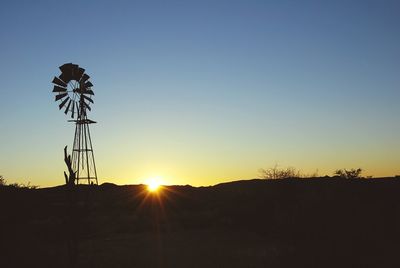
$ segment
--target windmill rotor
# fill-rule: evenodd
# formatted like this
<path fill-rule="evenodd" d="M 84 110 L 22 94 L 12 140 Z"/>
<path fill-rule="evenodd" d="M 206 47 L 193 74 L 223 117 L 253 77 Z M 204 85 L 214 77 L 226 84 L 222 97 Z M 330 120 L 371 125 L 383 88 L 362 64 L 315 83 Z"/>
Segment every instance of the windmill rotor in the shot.
<path fill-rule="evenodd" d="M 65 109 L 64 112 L 67 116 L 69 114 L 73 118 L 76 116 L 80 117 L 86 115 L 86 110 L 91 110 L 90 103 L 93 104 L 94 103 L 93 99 L 94 93 L 92 88 L 93 84 L 89 80 L 90 76 L 86 74 L 84 69 L 75 64 L 67 63 L 59 67 L 61 74 L 57 77 L 56 75 L 52 81 L 54 85 L 53 89 L 53 93 L 55 93 L 55 101 L 59 101 L 59 109 Z"/>

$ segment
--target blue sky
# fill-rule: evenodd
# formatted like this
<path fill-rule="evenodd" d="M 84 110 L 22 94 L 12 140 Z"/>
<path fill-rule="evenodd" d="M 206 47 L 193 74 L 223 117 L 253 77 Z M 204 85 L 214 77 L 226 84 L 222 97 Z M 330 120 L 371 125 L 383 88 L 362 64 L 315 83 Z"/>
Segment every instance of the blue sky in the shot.
<path fill-rule="evenodd" d="M 142 182 L 146 177 L 161 176 L 168 183 L 206 185 L 228 180 L 257 177 L 259 168 L 279 165 L 296 167 L 307 173 L 318 169 L 321 175 L 330 174 L 337 168 L 363 167 L 368 175 L 383 176 L 399 174 L 400 148 L 399 136 L 400 22 L 398 1 L 57 1 L 4 1 L 0 10 L 0 28 L 2 35 L 0 46 L 1 99 L 0 114 L 0 173 L 11 181 L 28 182 L 44 186 L 62 184 L 63 178 L 62 147 L 72 144 L 74 128 L 53 101 L 51 79 L 59 73 L 58 66 L 70 61 L 85 68 L 91 77 L 96 95 L 91 118 L 99 122 L 92 130 L 100 182 L 109 181 L 121 184 Z"/>

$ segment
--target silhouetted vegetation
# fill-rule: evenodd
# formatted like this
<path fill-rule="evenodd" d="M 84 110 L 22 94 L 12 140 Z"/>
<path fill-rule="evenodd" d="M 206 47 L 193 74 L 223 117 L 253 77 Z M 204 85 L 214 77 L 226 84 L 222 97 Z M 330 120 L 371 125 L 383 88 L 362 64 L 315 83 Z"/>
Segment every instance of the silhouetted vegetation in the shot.
<path fill-rule="evenodd" d="M 273 167 L 259 170 L 260 174 L 260 178 L 265 179 L 271 180 L 280 179 L 290 179 L 311 178 L 320 178 L 317 171 L 311 174 L 304 174 L 299 170 L 293 167 L 280 168 L 277 164 Z M 345 179 L 353 179 L 364 178 L 361 175 L 364 169 L 358 168 L 354 168 L 350 169 L 338 169 L 334 172 L 333 176 Z M 322 178 L 332 178 L 326 175 Z M 366 178 L 371 179 L 373 176 L 367 176 Z"/>
<path fill-rule="evenodd" d="M 279 168 L 277 164 L 274 167 L 266 169 L 260 169 L 261 178 L 264 179 L 280 179 L 301 178 L 314 178 L 318 177 L 318 172 L 316 171 L 315 173 L 311 174 L 304 174 L 300 172 L 300 171 L 293 167 Z"/>
<path fill-rule="evenodd" d="M 278 168 L 277 164 L 274 167 L 266 169 L 261 169 L 260 168 L 261 178 L 266 179 L 280 179 L 295 178 L 299 178 L 300 176 L 300 172 L 294 168 L 292 167 L 282 168 Z"/>
<path fill-rule="evenodd" d="M 8 184 L 6 179 L 1 175 L 0 176 L 0 187 L 6 187 L 19 188 L 32 189 L 36 189 L 40 186 L 35 185 L 31 185 L 30 182 L 26 183 L 14 183 Z"/>
<path fill-rule="evenodd" d="M 73 187 L 71 186 L 75 185 L 76 176 L 76 172 L 74 172 L 72 168 L 72 164 L 71 155 L 68 155 L 67 152 L 67 146 L 65 146 L 64 149 L 64 161 L 67 166 L 69 175 L 64 171 L 65 182 L 67 186 Z"/>
<path fill-rule="evenodd" d="M 69 267 L 74 268 L 76 267 L 78 259 L 78 236 L 76 235 L 76 231 L 78 224 L 79 217 L 77 217 L 77 197 L 76 193 L 77 185 L 75 184 L 76 178 L 76 172 L 73 171 L 72 164 L 71 155 L 68 155 L 67 150 L 67 145 L 64 148 L 64 161 L 68 169 L 68 174 L 64 170 L 65 183 L 68 190 L 67 195 L 67 199 L 66 222 L 67 228 L 65 228 L 65 232 L 68 252 L 69 263 Z"/>
<path fill-rule="evenodd" d="M 358 169 L 349 169 L 351 170 L 343 169 L 339 169 L 334 172 L 334 175 L 339 177 L 341 178 L 348 179 L 352 179 L 361 178 L 361 174 L 363 170 L 360 168 L 356 168 Z"/>

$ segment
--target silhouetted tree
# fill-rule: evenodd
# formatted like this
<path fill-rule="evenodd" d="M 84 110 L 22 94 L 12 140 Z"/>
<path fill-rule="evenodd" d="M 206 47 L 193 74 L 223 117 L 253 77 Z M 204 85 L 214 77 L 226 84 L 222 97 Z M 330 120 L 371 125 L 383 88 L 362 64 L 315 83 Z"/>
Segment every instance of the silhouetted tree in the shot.
<path fill-rule="evenodd" d="M 69 208 L 68 207 L 67 229 L 66 228 L 67 236 L 68 249 L 69 261 L 69 266 L 73 268 L 76 267 L 77 263 L 78 251 L 77 246 L 76 227 L 75 222 L 77 218 L 75 213 L 76 211 L 76 205 L 75 186 L 76 172 L 73 171 L 72 166 L 71 155 L 67 155 L 67 145 L 64 148 L 64 161 L 67 166 L 69 175 L 64 171 L 65 181 L 68 188 L 67 189 Z"/>
<path fill-rule="evenodd" d="M 65 146 L 64 149 L 64 160 L 66 164 L 68 169 L 69 175 L 64 171 L 65 181 L 67 186 L 71 186 L 75 185 L 76 174 L 77 173 L 73 171 L 72 166 L 71 155 L 68 155 L 67 152 L 67 146 Z"/>

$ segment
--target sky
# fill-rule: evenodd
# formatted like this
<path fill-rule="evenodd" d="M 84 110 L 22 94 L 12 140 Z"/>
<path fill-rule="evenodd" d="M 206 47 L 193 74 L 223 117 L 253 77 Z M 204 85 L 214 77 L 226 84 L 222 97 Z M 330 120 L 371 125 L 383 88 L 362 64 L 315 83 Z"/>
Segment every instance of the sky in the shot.
<path fill-rule="evenodd" d="M 400 2 L 383 0 L 369 1 L 251 1 L 25 1 L 2 1 L 0 12 L 0 75 L 2 82 L 0 88 L 0 172 L 9 182 L 30 183 L 43 187 L 63 184 L 66 167 L 63 161 L 64 145 L 72 146 L 74 126 L 58 107 L 52 92 L 52 78 L 60 73 L 58 66 L 69 62 L 80 64 L 91 77 L 96 96 L 89 117 L 97 122 L 91 129 L 99 183 L 136 184 L 153 177 L 160 177 L 165 184 L 213 185 L 221 182 L 259 177 L 259 168 L 280 167 L 294 167 L 305 173 L 317 172 L 321 175 L 330 175 L 338 168 L 364 168 L 364 174 L 379 177 L 400 174 L 400 97 Z"/>

